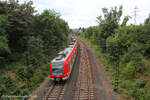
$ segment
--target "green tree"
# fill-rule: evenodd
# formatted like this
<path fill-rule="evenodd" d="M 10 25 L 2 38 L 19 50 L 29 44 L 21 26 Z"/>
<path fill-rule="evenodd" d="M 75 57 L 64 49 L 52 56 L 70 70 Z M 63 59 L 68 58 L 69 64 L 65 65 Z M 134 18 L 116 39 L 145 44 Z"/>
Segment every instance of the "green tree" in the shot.
<path fill-rule="evenodd" d="M 28 38 L 31 32 L 31 29 L 30 28 L 32 24 L 33 17 L 33 15 L 35 11 L 33 6 L 32 8 L 32 1 L 26 2 L 22 4 L 18 4 L 20 3 L 16 0 L 9 0 L 6 7 L 7 11 L 5 15 L 8 17 L 8 23 L 6 27 L 6 34 L 8 34 L 9 46 L 13 54 L 15 52 L 19 52 L 23 53 L 25 51 L 25 47 L 24 49 L 26 43 L 27 43 Z"/>
<path fill-rule="evenodd" d="M 150 15 L 149 13 L 149 17 L 145 19 L 144 25 L 145 24 L 150 24 Z"/>
<path fill-rule="evenodd" d="M 58 50 L 63 47 L 63 46 L 67 44 L 69 28 L 67 23 L 63 20 L 60 18 L 60 14 L 55 12 L 56 11 L 50 10 L 44 10 L 44 12 L 40 14 L 37 14 L 35 17 L 35 19 L 34 24 L 35 22 L 34 29 L 35 29 L 34 33 L 35 35 L 39 34 L 41 37 L 43 41 L 44 46 L 43 49 L 44 47 L 44 52 L 47 56 L 48 59 L 50 55 L 57 50 Z"/>
<path fill-rule="evenodd" d="M 4 7 L 5 3 L 1 2 L 0 3 L 1 7 L 0 5 L 0 13 L 1 11 L 0 18 L 0 67 L 2 67 L 7 61 L 8 63 L 8 59 L 11 52 L 9 46 L 8 45 L 8 41 L 6 33 L 6 29 L 5 28 L 7 27 L 5 27 L 7 23 L 7 16 L 5 16 L 3 10 L 1 9 L 4 9 L 5 5 Z"/>
<path fill-rule="evenodd" d="M 146 24 L 145 23 L 144 28 L 146 32 L 145 37 L 144 36 L 143 39 L 145 38 L 145 42 L 146 42 L 144 45 L 145 49 L 144 56 L 150 57 L 150 33 L 149 35 L 150 31 L 150 24 Z"/>
<path fill-rule="evenodd" d="M 0 67 L 4 66 L 5 63 L 8 62 L 8 58 L 11 52 L 10 51 L 9 46 L 8 48 L 8 43 L 7 36 L 6 35 L 2 35 L 1 37 L 0 35 Z"/>
<path fill-rule="evenodd" d="M 99 37 L 100 35 L 99 39 L 100 38 L 99 44 L 103 51 L 104 53 L 106 50 L 106 39 L 110 36 L 112 36 L 115 32 L 115 28 L 116 30 L 119 26 L 119 22 L 122 15 L 122 8 L 124 7 L 120 6 L 118 10 L 117 7 L 111 8 L 109 11 L 107 8 L 103 8 L 102 10 L 104 15 L 103 14 L 103 18 L 101 15 L 97 17 L 97 22 L 98 20 L 99 26 L 101 31 Z"/>

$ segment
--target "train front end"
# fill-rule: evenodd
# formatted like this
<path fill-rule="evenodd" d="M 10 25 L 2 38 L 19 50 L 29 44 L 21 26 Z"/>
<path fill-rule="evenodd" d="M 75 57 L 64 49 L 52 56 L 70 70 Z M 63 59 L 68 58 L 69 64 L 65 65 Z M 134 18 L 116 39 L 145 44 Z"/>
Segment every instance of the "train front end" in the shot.
<path fill-rule="evenodd" d="M 68 79 L 68 74 L 67 74 L 69 70 L 67 64 L 65 62 L 65 55 L 63 54 L 59 54 L 59 56 L 53 60 L 51 62 L 49 67 L 50 73 L 50 79 L 56 81 L 62 81 Z"/>

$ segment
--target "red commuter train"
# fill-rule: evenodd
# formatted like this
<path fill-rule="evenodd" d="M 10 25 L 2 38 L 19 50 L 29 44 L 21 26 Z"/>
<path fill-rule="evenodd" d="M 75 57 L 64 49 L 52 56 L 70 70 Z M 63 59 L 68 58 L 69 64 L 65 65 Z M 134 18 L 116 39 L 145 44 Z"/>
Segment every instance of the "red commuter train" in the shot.
<path fill-rule="evenodd" d="M 78 41 L 77 39 L 73 39 L 72 41 L 67 48 L 57 54 L 59 55 L 51 61 L 49 65 L 50 77 L 50 79 L 55 81 L 66 80 L 69 78 L 72 70 L 73 65 L 75 61 L 75 59 L 77 55 L 77 51 Z"/>

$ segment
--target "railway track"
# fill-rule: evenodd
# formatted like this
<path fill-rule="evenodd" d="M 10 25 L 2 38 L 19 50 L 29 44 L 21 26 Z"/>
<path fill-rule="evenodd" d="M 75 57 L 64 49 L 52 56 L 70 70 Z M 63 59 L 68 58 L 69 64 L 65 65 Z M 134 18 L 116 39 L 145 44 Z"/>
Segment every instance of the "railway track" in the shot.
<path fill-rule="evenodd" d="M 88 52 L 83 43 L 81 42 L 80 41 L 81 53 L 80 62 L 79 73 L 78 78 L 76 84 L 76 88 L 74 94 L 75 92 L 74 97 L 73 99 L 76 100 L 94 100 L 94 87 L 93 83 L 94 85 L 94 80 L 92 75 L 93 75 L 91 70 L 91 66 L 88 54 Z"/>
<path fill-rule="evenodd" d="M 57 84 L 53 83 L 49 88 L 48 92 L 47 93 L 43 99 L 44 100 L 62 100 L 63 98 L 65 87 L 66 86 L 65 83 Z"/>

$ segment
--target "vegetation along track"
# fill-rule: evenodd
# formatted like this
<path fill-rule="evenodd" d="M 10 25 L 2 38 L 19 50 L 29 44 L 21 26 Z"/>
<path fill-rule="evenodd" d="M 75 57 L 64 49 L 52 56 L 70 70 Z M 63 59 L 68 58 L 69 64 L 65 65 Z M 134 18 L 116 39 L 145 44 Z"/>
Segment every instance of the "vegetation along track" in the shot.
<path fill-rule="evenodd" d="M 73 93 L 75 93 L 74 96 L 74 100 L 94 100 L 94 89 L 93 84 L 94 80 L 92 75 L 93 75 L 91 70 L 91 66 L 87 50 L 82 42 L 78 43 L 80 44 L 81 52 L 80 62 L 79 73 L 78 78 L 76 84 L 75 92 Z"/>

